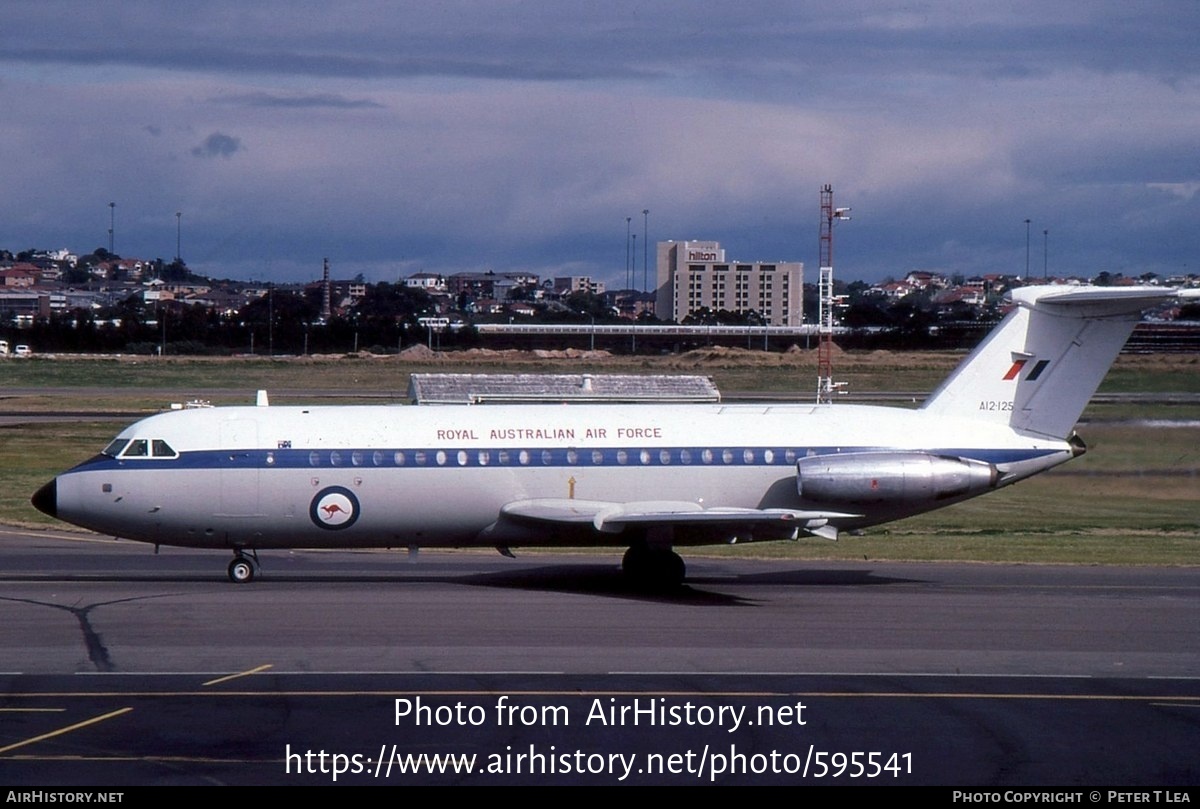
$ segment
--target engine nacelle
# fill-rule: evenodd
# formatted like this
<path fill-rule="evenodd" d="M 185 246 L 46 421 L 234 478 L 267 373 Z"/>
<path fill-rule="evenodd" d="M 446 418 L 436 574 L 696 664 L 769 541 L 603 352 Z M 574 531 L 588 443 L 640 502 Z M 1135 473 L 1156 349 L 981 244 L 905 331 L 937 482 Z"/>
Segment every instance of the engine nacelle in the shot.
<path fill-rule="evenodd" d="M 991 464 L 968 459 L 915 452 L 865 452 L 805 457 L 797 462 L 797 486 L 799 494 L 807 501 L 825 503 L 908 503 L 945 500 L 979 493 L 995 487 L 999 477 L 998 470 Z"/>

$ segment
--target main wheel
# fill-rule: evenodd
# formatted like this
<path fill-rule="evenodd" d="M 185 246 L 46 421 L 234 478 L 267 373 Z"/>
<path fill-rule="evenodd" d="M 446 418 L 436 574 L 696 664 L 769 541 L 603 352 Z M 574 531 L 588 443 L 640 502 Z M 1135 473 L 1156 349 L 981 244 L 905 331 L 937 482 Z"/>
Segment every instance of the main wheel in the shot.
<path fill-rule="evenodd" d="M 228 575 L 231 581 L 235 583 L 249 583 L 254 579 L 256 571 L 255 566 L 252 560 L 243 556 L 238 556 L 233 559 L 228 568 Z"/>
<path fill-rule="evenodd" d="M 635 581 L 645 577 L 650 566 L 651 551 L 643 544 L 634 544 L 627 549 L 623 557 L 622 566 L 625 573 Z"/>
<path fill-rule="evenodd" d="M 656 561 L 656 577 L 663 587 L 673 589 L 682 585 L 686 576 L 686 566 L 683 559 L 675 552 L 666 549 Z"/>
<path fill-rule="evenodd" d="M 650 548 L 641 544 L 634 544 L 626 551 L 623 561 L 623 569 L 632 582 L 640 587 L 656 590 L 668 590 L 677 588 L 682 585 L 686 575 L 686 568 L 683 558 L 668 548 Z"/>

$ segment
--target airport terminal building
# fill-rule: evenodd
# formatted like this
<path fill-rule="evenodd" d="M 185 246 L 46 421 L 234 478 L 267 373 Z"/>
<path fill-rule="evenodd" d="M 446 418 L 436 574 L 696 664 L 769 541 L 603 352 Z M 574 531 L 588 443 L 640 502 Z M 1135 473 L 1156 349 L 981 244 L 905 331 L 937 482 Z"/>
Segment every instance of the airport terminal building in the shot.
<path fill-rule="evenodd" d="M 771 325 L 802 326 L 803 262 L 731 262 L 726 260 L 724 248 L 716 241 L 671 241 L 657 243 L 657 285 L 656 312 L 659 318 L 680 322 L 690 314 L 704 308 L 742 313 L 756 311 Z"/>

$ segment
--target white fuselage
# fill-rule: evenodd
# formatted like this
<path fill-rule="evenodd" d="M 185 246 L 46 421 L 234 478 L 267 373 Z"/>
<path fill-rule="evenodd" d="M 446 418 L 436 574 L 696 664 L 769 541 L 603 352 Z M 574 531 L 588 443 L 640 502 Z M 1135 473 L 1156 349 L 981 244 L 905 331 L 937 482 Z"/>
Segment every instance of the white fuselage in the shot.
<path fill-rule="evenodd" d="M 103 533 L 159 544 L 227 548 L 464 546 L 494 544 L 482 535 L 508 503 L 546 498 L 618 502 L 685 500 L 702 508 L 793 509 L 829 508 L 829 504 L 806 501 L 797 490 L 797 461 L 806 457 L 876 452 L 925 453 L 966 458 L 994 466 L 1000 486 L 1068 460 L 1073 454 L 1066 441 L 1025 436 L 994 422 L 949 418 L 915 410 L 844 405 L 532 405 L 200 408 L 166 413 L 141 420 L 118 437 L 162 442 L 170 452 L 134 457 L 97 456 L 56 478 L 57 517 Z M 873 524 L 965 500 L 963 496 L 933 502 L 880 504 L 838 524 L 841 529 Z M 576 544 L 552 531 L 519 544 Z M 628 544 L 627 537 L 597 535 L 597 544 Z"/>

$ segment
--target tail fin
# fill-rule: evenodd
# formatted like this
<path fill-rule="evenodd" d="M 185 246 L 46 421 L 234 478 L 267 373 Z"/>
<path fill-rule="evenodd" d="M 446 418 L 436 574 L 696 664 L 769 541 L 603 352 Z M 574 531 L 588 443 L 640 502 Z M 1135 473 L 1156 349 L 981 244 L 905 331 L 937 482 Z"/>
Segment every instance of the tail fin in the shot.
<path fill-rule="evenodd" d="M 1036 286 L 1016 289 L 1011 296 L 1018 306 L 922 405 L 923 410 L 941 415 L 979 419 L 1008 425 L 1024 432 L 1056 438 L 1067 437 L 1145 309 L 1174 296 L 1175 290 L 1150 287 L 1076 287 Z"/>

